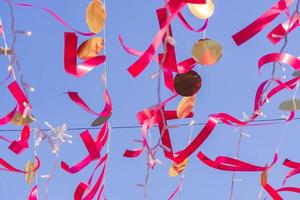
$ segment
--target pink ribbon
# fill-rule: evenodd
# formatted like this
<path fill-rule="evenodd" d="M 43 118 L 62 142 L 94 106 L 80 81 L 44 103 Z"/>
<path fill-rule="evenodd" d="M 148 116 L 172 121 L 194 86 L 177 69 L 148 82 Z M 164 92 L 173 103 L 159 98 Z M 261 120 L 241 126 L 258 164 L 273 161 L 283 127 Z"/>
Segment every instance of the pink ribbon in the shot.
<path fill-rule="evenodd" d="M 232 36 L 233 39 L 237 45 L 241 45 L 242 44 L 253 37 L 254 36 L 261 31 L 276 18 L 283 12 L 292 4 L 293 0 L 280 0 L 274 5 L 266 12 L 249 25 L 237 33 Z"/>
<path fill-rule="evenodd" d="M 208 158 L 205 154 L 200 151 L 197 156 L 199 159 L 201 161 L 208 166 L 215 169 L 227 171 L 242 171 L 253 172 L 264 171 L 270 168 L 276 163 L 278 159 L 278 155 L 276 153 L 275 155 L 272 162 L 269 166 L 265 166 L 263 167 L 251 164 L 237 159 L 228 157 L 222 156 L 217 157 L 214 161 Z"/>
<path fill-rule="evenodd" d="M 36 5 L 31 4 L 17 3 L 15 5 L 20 7 L 35 8 L 36 8 L 48 13 L 49 14 L 60 23 L 67 28 L 81 35 L 87 36 L 91 36 L 95 35 L 95 33 L 89 32 L 82 32 L 75 29 L 70 25 L 67 23 L 60 17 L 54 12 L 48 8 Z"/>
<path fill-rule="evenodd" d="M 70 92 L 69 90 L 68 94 L 71 100 L 76 104 L 82 108 L 86 111 L 91 114 L 96 115 L 100 117 L 105 117 L 110 115 L 112 111 L 112 103 L 109 94 L 107 90 L 105 90 L 103 98 L 104 98 L 105 104 L 104 108 L 103 109 L 100 113 L 97 113 L 91 109 L 79 95 L 77 92 Z"/>
<path fill-rule="evenodd" d="M 28 142 L 30 135 L 30 129 L 28 125 L 25 125 L 22 130 L 20 138 L 18 141 L 13 141 L 8 148 L 16 154 L 21 154 L 24 150 L 28 148 Z"/>
<path fill-rule="evenodd" d="M 101 154 L 100 153 L 106 142 L 108 138 L 108 126 L 107 122 L 105 122 L 98 134 L 96 141 L 92 141 L 94 140 L 86 133 L 82 135 L 81 136 L 82 139 L 88 150 L 89 154 L 82 160 L 73 166 L 71 168 L 66 162 L 62 161 L 61 164 L 61 168 L 71 174 L 74 174 L 82 170 L 94 160 L 100 157 L 97 156 Z"/>
<path fill-rule="evenodd" d="M 38 187 L 36 184 L 32 189 L 28 197 L 28 200 L 38 200 Z"/>
<path fill-rule="evenodd" d="M 296 15 L 291 19 L 290 19 L 284 23 L 280 24 L 273 29 L 267 36 L 268 38 L 274 45 L 281 41 L 287 34 L 291 32 L 298 26 L 299 26 L 299 17 L 300 16 Z"/>
<path fill-rule="evenodd" d="M 77 64 L 77 37 L 75 33 L 71 32 L 65 32 L 65 36 L 64 55 L 64 61 L 65 71 L 70 74 L 78 78 L 80 78 L 101 64 L 104 63 L 106 58 L 105 55 L 97 56 L 94 57 L 86 60 L 82 63 L 78 65 Z"/>
<path fill-rule="evenodd" d="M 29 101 L 28 99 L 20 87 L 17 81 L 13 81 L 12 83 L 8 85 L 8 89 L 10 92 L 14 97 L 18 104 L 18 107 L 21 114 L 23 114 L 24 110 L 26 105 L 29 106 Z"/>

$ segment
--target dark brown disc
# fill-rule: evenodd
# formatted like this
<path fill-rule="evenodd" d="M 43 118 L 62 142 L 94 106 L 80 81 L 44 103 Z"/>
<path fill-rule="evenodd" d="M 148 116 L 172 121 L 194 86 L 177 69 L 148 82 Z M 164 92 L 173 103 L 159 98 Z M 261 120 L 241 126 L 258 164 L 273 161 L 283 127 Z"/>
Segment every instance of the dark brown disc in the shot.
<path fill-rule="evenodd" d="M 200 76 L 197 72 L 193 71 L 188 71 L 190 72 L 178 74 L 175 76 L 174 85 L 175 90 L 179 95 L 184 96 L 192 96 L 198 92 L 198 91 L 201 87 L 202 81 Z"/>

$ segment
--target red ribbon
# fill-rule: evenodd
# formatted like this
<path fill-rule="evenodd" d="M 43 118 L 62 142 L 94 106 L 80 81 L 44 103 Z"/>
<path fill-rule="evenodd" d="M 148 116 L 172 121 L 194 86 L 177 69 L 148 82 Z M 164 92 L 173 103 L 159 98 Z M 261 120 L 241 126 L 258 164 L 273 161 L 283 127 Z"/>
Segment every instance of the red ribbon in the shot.
<path fill-rule="evenodd" d="M 274 44 L 276 44 L 282 40 L 286 35 L 292 31 L 298 26 L 299 26 L 299 16 L 295 15 L 292 19 L 290 19 L 284 23 L 280 24 L 273 29 L 267 36 L 270 41 Z"/>
<path fill-rule="evenodd" d="M 26 171 L 18 169 L 9 164 L 8 162 L 1 158 L 0 159 L 0 165 L 4 168 L 0 168 L 1 170 L 13 172 L 20 173 L 24 173 L 24 174 L 33 172 L 37 171 L 38 168 L 39 170 L 40 165 L 40 161 L 38 157 L 36 155 L 35 158 L 35 164 L 33 169 L 31 170 L 33 171 Z"/>
<path fill-rule="evenodd" d="M 286 159 L 285 161 L 284 159 L 283 165 L 287 167 L 292 168 L 292 170 L 288 172 L 284 180 L 283 185 L 285 185 L 286 181 L 290 178 L 300 173 L 300 163 L 295 162 L 288 159 Z"/>
<path fill-rule="evenodd" d="M 12 83 L 8 85 L 8 89 L 10 92 L 14 97 L 18 104 L 18 107 L 21 114 L 23 114 L 25 107 L 25 106 L 29 106 L 29 101 L 28 99 L 20 87 L 17 81 L 13 81 Z"/>
<path fill-rule="evenodd" d="M 78 78 L 82 77 L 95 68 L 100 64 L 104 63 L 106 58 L 105 55 L 97 56 L 94 57 L 86 60 L 82 63 L 78 65 L 77 64 L 77 39 L 78 39 L 76 34 L 72 32 L 65 32 L 65 36 L 64 55 L 64 61 L 65 71 L 70 74 Z"/>
<path fill-rule="evenodd" d="M 100 117 L 105 117 L 110 115 L 112 111 L 112 103 L 109 94 L 107 90 L 105 90 L 103 98 L 104 98 L 105 104 L 105 105 L 102 111 L 99 113 L 94 112 L 85 102 L 79 95 L 77 92 L 70 92 L 69 90 L 68 94 L 71 100 L 76 104 L 88 112 L 88 113 L 99 116 Z"/>
<path fill-rule="evenodd" d="M 30 129 L 28 125 L 25 125 L 22 130 L 20 138 L 18 141 L 13 141 L 8 148 L 16 154 L 21 154 L 24 150 L 28 148 L 28 142 L 30 135 Z"/>
<path fill-rule="evenodd" d="M 60 17 L 54 12 L 48 8 L 36 5 L 30 4 L 17 3 L 14 5 L 21 7 L 36 8 L 48 13 L 49 14 L 53 17 L 60 23 L 67 28 L 81 35 L 87 36 L 91 36 L 96 34 L 95 33 L 89 32 L 82 32 L 75 29 L 73 27 L 67 23 Z"/>
<path fill-rule="evenodd" d="M 265 166 L 263 167 L 255 165 L 242 161 L 238 159 L 228 157 L 224 156 L 220 156 L 215 159 L 215 161 L 212 160 L 208 158 L 205 154 L 200 151 L 197 156 L 203 163 L 212 168 L 220 170 L 229 171 L 240 171 L 253 172 L 264 171 L 270 168 L 276 163 L 278 159 L 278 155 L 276 153 L 275 155 L 272 162 L 269 166 Z"/>
<path fill-rule="evenodd" d="M 106 168 L 107 154 L 105 154 L 105 156 L 100 160 L 98 164 L 95 168 L 92 174 L 89 179 L 88 183 L 81 182 L 77 187 L 75 192 L 74 195 L 74 200 L 92 200 L 96 194 L 100 187 L 101 183 L 102 183 Z M 105 163 L 100 175 L 95 184 L 88 193 L 85 197 L 83 197 L 84 193 L 89 189 L 95 172 L 103 163 Z M 100 191 L 101 193 L 101 190 Z"/>
<path fill-rule="evenodd" d="M 170 14 L 165 21 L 165 23 L 163 24 L 150 45 L 140 58 L 128 68 L 129 73 L 134 77 L 138 76 L 148 65 L 155 54 L 165 34 L 169 27 L 169 26 L 180 11 L 185 5 L 188 1 L 176 0 L 171 0 L 166 3 L 165 8 L 167 8 L 170 10 Z M 197 1 L 193 0 L 196 2 L 201 3 L 205 3 L 205 1 L 199 0 Z"/>
<path fill-rule="evenodd" d="M 61 163 L 61 167 L 66 171 L 71 174 L 74 174 L 82 170 L 94 160 L 97 159 L 98 155 L 100 155 L 100 153 L 106 142 L 108 138 L 108 126 L 107 122 L 105 122 L 102 128 L 99 132 L 97 137 L 95 141 L 86 134 L 81 135 L 81 137 L 88 150 L 89 154 L 82 160 L 73 166 L 71 168 L 66 162 L 62 161 Z M 89 146 L 87 145 L 91 144 L 91 146 Z"/>
<path fill-rule="evenodd" d="M 232 36 L 233 39 L 237 45 L 241 45 L 242 44 L 253 37 L 254 36 L 261 31 L 276 18 L 290 6 L 293 1 L 294 0 L 280 0 L 274 5 L 266 12 L 249 25 L 237 33 Z"/>
<path fill-rule="evenodd" d="M 13 118 L 17 110 L 17 105 L 14 109 L 5 116 L 2 118 L 0 118 L 0 125 L 4 125 L 10 122 Z"/>
<path fill-rule="evenodd" d="M 28 200 L 38 200 L 38 187 L 36 184 L 32 189 L 28 197 Z"/>

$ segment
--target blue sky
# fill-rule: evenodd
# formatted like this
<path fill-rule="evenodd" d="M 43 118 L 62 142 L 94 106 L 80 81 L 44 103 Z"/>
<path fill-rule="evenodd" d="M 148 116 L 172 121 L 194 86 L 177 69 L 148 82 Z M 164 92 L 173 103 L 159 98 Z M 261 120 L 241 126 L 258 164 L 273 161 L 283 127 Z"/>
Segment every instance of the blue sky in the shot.
<path fill-rule="evenodd" d="M 264 1 L 255 0 L 237 1 L 230 0 L 224 1 L 216 1 L 216 9 L 206 32 L 206 37 L 219 41 L 223 47 L 224 54 L 220 62 L 211 67 L 196 66 L 202 77 L 203 85 L 199 93 L 195 110 L 195 121 L 200 122 L 206 121 L 209 114 L 220 112 L 227 112 L 238 117 L 242 117 L 242 112 L 251 113 L 256 89 L 259 84 L 270 76 L 270 69 L 264 69 L 260 77 L 257 71 L 257 60 L 266 53 L 278 52 L 282 44 L 274 46 L 266 39 L 266 34 L 278 23 L 286 20 L 284 16 L 279 17 L 261 33 L 241 47 L 235 45 L 231 36 L 264 12 L 276 2 L 272 0 Z M 33 112 L 40 122 L 47 121 L 57 127 L 65 123 L 70 127 L 88 127 L 95 118 L 71 102 L 63 92 L 70 91 L 78 91 L 91 107 L 101 111 L 103 104 L 102 97 L 103 87 L 100 82 L 100 76 L 103 70 L 102 66 L 80 79 L 73 78 L 64 72 L 63 63 L 63 34 L 67 30 L 48 15 L 40 10 L 24 8 L 15 8 L 16 28 L 22 30 L 29 30 L 33 33 L 31 37 L 18 36 L 17 50 L 26 82 L 35 86 L 36 91 L 30 94 Z M 135 116 L 139 110 L 157 103 L 156 88 L 156 80 L 151 80 L 150 76 L 159 69 L 156 63 L 151 63 L 145 72 L 135 79 L 128 74 L 126 68 L 137 59 L 124 52 L 117 39 L 120 33 L 128 45 L 141 50 L 146 49 L 158 30 L 155 10 L 163 5 L 163 1 L 149 1 L 133 0 L 127 1 L 107 0 L 106 44 L 107 58 L 107 76 L 108 86 L 113 102 L 113 115 L 110 121 L 112 126 L 138 125 Z M 129 199 L 142 199 L 144 190 L 135 185 L 143 182 L 146 172 L 146 160 L 145 155 L 135 159 L 127 159 L 122 156 L 124 149 L 138 147 L 132 141 L 140 138 L 140 129 L 112 129 L 111 136 L 108 170 L 106 176 L 106 195 L 110 200 Z M 252 137 L 243 139 L 240 159 L 261 165 L 270 162 L 279 143 L 282 132 L 286 132 L 279 154 L 279 161 L 270 173 L 270 183 L 279 188 L 287 171 L 280 163 L 287 157 L 294 160 L 300 160 L 298 152 L 298 122 L 294 121 L 286 125 L 279 125 L 245 128 L 245 132 Z M 212 169 L 199 162 L 193 153 L 186 170 L 181 199 L 229 199 L 231 173 Z M 88 30 L 85 21 L 85 9 L 90 1 L 55 0 L 49 1 L 27 1 L 21 3 L 30 3 L 49 7 L 74 27 L 81 30 Z M 239 134 L 231 127 L 220 125 L 200 149 L 212 158 L 221 155 L 234 156 Z M 168 177 L 168 168 L 172 163 L 159 154 L 163 164 L 151 171 L 149 183 L 148 199 L 153 200 L 167 199 L 179 182 L 179 178 Z M 70 175 L 58 168 L 49 186 L 49 199 L 63 200 L 72 199 L 75 188 L 81 180 L 87 181 L 93 166 L 89 166 L 78 175 Z M 1 199 L 25 199 L 31 187 L 27 186 L 22 175 L 2 172 L 0 178 L 0 189 Z M 203 37 L 202 33 L 189 32 L 176 19 L 172 26 L 175 39 L 178 61 L 190 57 L 191 47 L 197 40 Z M 237 178 L 243 181 L 235 183 L 234 199 L 248 200 L 257 198 L 260 188 L 260 173 L 238 173 Z M 73 144 L 64 144 L 57 159 L 73 164 L 82 159 L 87 153 L 77 131 L 69 131 L 73 138 Z M 7 144 L 0 141 L 1 156 L 21 168 L 33 155 L 32 148 L 20 156 L 16 156 L 7 149 Z M 270 104 L 266 105 L 264 112 L 268 118 L 279 118 L 283 113 L 276 108 L 284 100 L 291 98 L 293 92 L 284 92 L 273 98 Z M 45 142 L 38 149 L 42 164 L 39 174 L 47 174 L 51 169 L 56 159 L 49 149 L 49 145 Z M 178 150 L 184 147 L 189 137 L 189 128 L 183 127 L 171 131 L 175 146 Z M 0 86 L 0 113 L 6 113 L 13 105 L 13 101 L 5 86 Z M 6 29 L 8 40 L 12 41 L 8 29 L 10 22 L 8 7 L 4 1 L 0 1 L 0 14 Z M 297 36 L 300 30 L 296 30 L 290 34 L 287 52 L 298 56 Z M 202 26 L 203 21 L 196 19 L 184 8 L 184 14 L 195 27 Z M 6 58 L 0 57 L 1 75 L 5 73 L 7 62 Z M 180 97 L 168 104 L 168 109 L 176 109 Z M 299 176 L 288 181 L 288 185 L 299 186 Z M 43 180 L 39 178 L 40 190 L 40 198 L 44 199 Z M 284 194 L 285 199 L 299 199 L 298 195 Z M 155 128 L 151 132 L 153 139 L 157 139 L 158 132 Z M 16 137 L 17 133 L 3 132 L 7 136 Z M 170 93 L 163 89 L 163 98 L 169 97 Z M 195 127 L 193 131 L 194 137 L 201 127 Z M 82 42 L 87 38 L 79 36 L 79 41 Z M 286 73 L 289 78 L 292 71 L 288 69 Z M 2 129 L 16 128 L 7 125 Z M 279 68 L 278 75 L 282 73 Z M 98 132 L 92 131 L 94 135 Z"/>

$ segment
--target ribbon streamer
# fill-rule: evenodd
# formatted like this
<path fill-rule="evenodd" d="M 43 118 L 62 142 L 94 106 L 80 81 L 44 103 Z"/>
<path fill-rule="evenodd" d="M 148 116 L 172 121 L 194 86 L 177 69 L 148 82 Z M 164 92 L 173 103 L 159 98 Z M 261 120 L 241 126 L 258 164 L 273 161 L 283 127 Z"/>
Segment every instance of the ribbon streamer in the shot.
<path fill-rule="evenodd" d="M 93 156 L 99 154 L 104 146 L 108 138 L 108 126 L 107 122 L 105 122 L 98 134 L 98 135 L 95 142 L 88 141 L 84 141 L 87 140 L 86 137 L 82 137 L 84 144 L 93 143 L 94 143 L 93 146 L 95 145 L 97 147 L 89 148 L 87 146 L 89 153 L 83 160 L 82 160 L 73 166 L 71 168 L 66 162 L 62 161 L 61 164 L 61 168 L 71 174 L 73 174 L 77 173 L 83 169 L 93 161 Z"/>
<path fill-rule="evenodd" d="M 95 35 L 95 33 L 89 32 L 82 32 L 75 29 L 70 25 L 67 23 L 59 16 L 54 12 L 51 10 L 49 8 L 36 5 L 30 4 L 18 3 L 14 4 L 19 7 L 30 8 L 36 8 L 48 13 L 49 14 L 60 23 L 64 26 L 70 30 L 71 30 L 77 33 L 78 34 L 85 36 L 91 36 Z"/>
<path fill-rule="evenodd" d="M 200 151 L 197 156 L 199 159 L 201 161 L 208 166 L 215 169 L 227 171 L 238 171 L 253 172 L 264 171 L 270 168 L 276 163 L 278 159 L 278 155 L 276 153 L 271 164 L 268 166 L 263 167 L 251 164 L 237 159 L 228 157 L 222 156 L 217 157 L 214 161 L 208 158 L 204 153 Z"/>
<path fill-rule="evenodd" d="M 271 7 L 270 9 L 257 19 L 249 25 L 237 33 L 232 36 L 233 39 L 238 46 L 242 44 L 253 37 L 254 36 L 261 31 L 276 18 L 283 12 L 292 4 L 293 0 L 279 0 L 276 4 Z"/>
<path fill-rule="evenodd" d="M 21 114 L 23 114 L 24 111 L 26 106 L 29 106 L 29 101 L 28 99 L 20 87 L 17 81 L 13 81 L 12 83 L 8 85 L 8 89 L 10 92 L 14 97 L 18 104 L 18 108 Z"/>
<path fill-rule="evenodd" d="M 22 130 L 21 134 L 20 139 L 19 141 L 13 141 L 8 148 L 16 154 L 18 155 L 22 153 L 24 150 L 28 148 L 28 142 L 30 135 L 30 129 L 28 125 L 25 125 Z"/>
<path fill-rule="evenodd" d="M 38 200 L 38 187 L 36 184 L 32 189 L 29 195 L 28 200 Z"/>
<path fill-rule="evenodd" d="M 101 64 L 104 63 L 106 58 L 105 55 L 97 56 L 94 57 L 86 60 L 82 63 L 78 65 L 77 64 L 77 39 L 78 39 L 76 34 L 72 32 L 65 32 L 64 37 L 65 35 L 64 54 L 64 61 L 65 71 L 70 74 L 78 78 L 80 78 Z"/>

